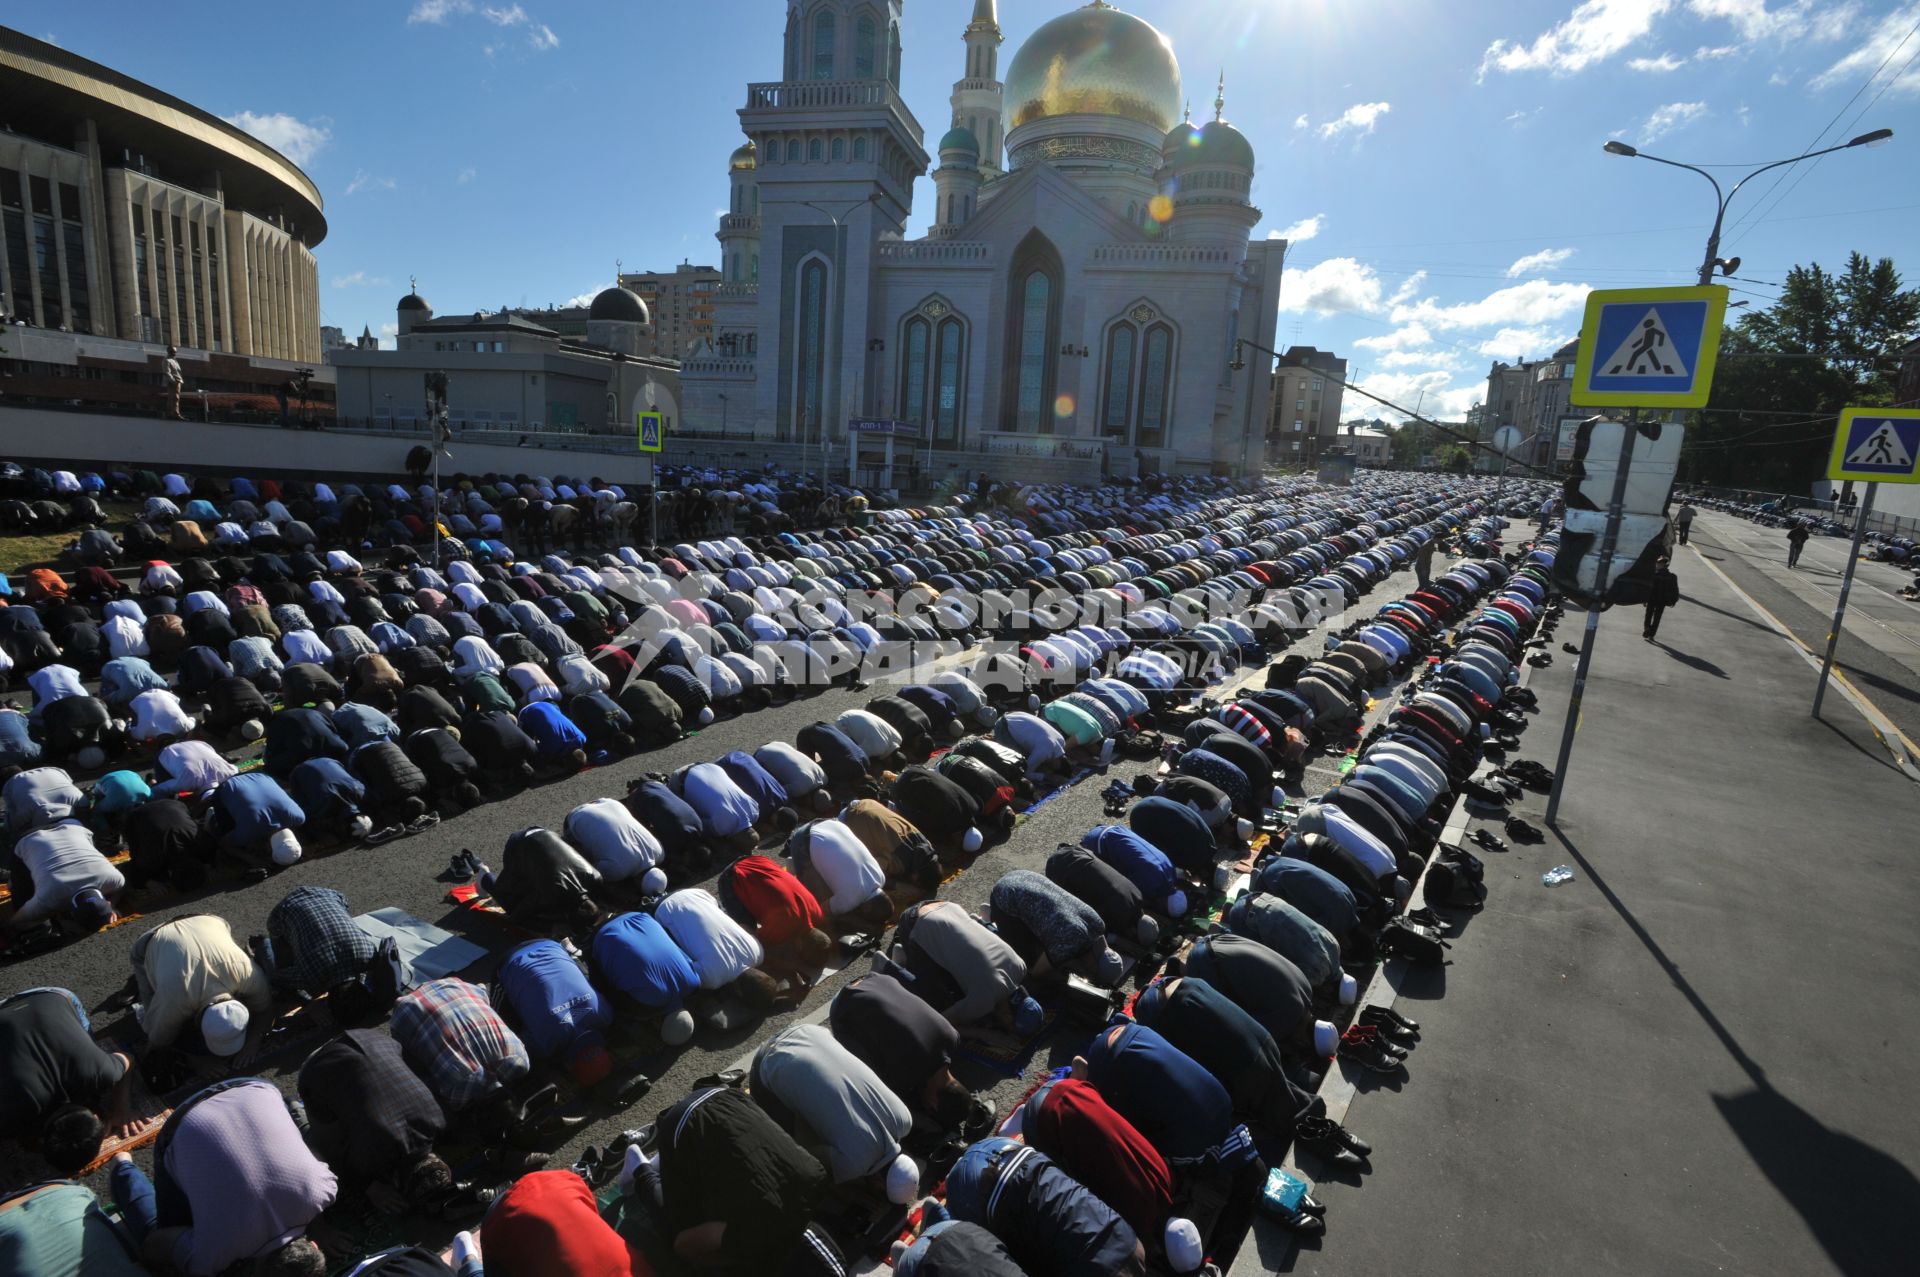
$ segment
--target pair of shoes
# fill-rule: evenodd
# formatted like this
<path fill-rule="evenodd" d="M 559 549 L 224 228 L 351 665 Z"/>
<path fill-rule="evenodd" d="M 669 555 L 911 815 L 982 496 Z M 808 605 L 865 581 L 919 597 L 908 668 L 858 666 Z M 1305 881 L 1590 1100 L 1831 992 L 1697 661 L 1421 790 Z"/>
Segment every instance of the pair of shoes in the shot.
<path fill-rule="evenodd" d="M 693 1089 L 698 1090 L 721 1087 L 735 1089 L 742 1087 L 747 1079 L 747 1070 L 735 1068 L 702 1077 L 694 1082 Z"/>
<path fill-rule="evenodd" d="M 1355 1025 L 1342 1035 L 1337 1050 L 1338 1057 L 1351 1062 L 1370 1073 L 1389 1075 L 1402 1071 L 1402 1058 L 1384 1040 L 1377 1027 L 1368 1025 Z"/>
<path fill-rule="evenodd" d="M 967 1118 L 962 1122 L 961 1135 L 970 1141 L 978 1140 L 990 1132 L 997 1115 L 997 1107 L 992 1101 L 976 1098 L 971 1105 Z"/>
<path fill-rule="evenodd" d="M 1509 816 L 1504 824 L 1508 835 L 1518 841 L 1531 842 L 1544 841 L 1544 834 L 1539 828 L 1518 816 Z"/>
<path fill-rule="evenodd" d="M 645 1152 L 654 1145 L 657 1133 L 655 1124 L 650 1123 L 641 1127 L 621 1132 L 608 1146 L 607 1156 L 617 1161 L 623 1156 L 626 1149 L 631 1146 L 638 1146 Z"/>
<path fill-rule="evenodd" d="M 1321 1116 L 1297 1119 L 1294 1131 L 1294 1147 L 1315 1154 L 1331 1166 L 1346 1169 L 1363 1169 L 1371 1147 L 1337 1123 Z"/>
<path fill-rule="evenodd" d="M 1468 836 L 1471 841 L 1485 850 L 1492 852 L 1504 853 L 1510 850 L 1509 846 L 1495 834 L 1484 828 L 1477 828 Z"/>
<path fill-rule="evenodd" d="M 471 880 L 480 873 L 482 866 L 480 861 L 471 849 L 463 848 L 451 857 L 449 868 L 450 874 L 463 880 Z"/>
<path fill-rule="evenodd" d="M 1417 1038 L 1420 1033 L 1420 1024 L 1390 1007 L 1375 1004 L 1364 1007 L 1358 1018 L 1362 1023 L 1391 1024 Z"/>

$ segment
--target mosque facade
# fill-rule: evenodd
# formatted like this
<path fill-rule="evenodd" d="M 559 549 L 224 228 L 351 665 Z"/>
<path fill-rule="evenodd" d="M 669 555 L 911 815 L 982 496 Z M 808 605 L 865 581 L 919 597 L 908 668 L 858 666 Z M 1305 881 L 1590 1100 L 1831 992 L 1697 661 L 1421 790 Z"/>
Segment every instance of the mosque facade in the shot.
<path fill-rule="evenodd" d="M 713 346 L 688 358 L 681 378 L 687 426 L 812 446 L 844 439 L 851 419 L 899 422 L 928 448 L 993 457 L 1099 455 L 1107 472 L 1238 472 L 1261 461 L 1270 367 L 1262 355 L 1233 368 L 1236 338 L 1272 347 L 1286 243 L 1250 237 L 1263 213 L 1251 203 L 1254 149 L 1225 118 L 1222 88 L 1203 123 L 1190 120 L 1181 69 L 1169 41 L 1147 22 L 1099 0 L 1048 20 L 1006 61 L 995 0 L 975 0 L 962 40 L 963 73 L 951 93 L 952 123 L 931 154 L 901 95 L 901 0 L 791 0 L 780 80 L 751 84 L 739 116 L 746 141 L 729 158 L 730 203 L 718 229 L 724 279 L 716 293 Z M 927 235 L 908 240 L 915 179 L 931 170 L 936 205 Z"/>

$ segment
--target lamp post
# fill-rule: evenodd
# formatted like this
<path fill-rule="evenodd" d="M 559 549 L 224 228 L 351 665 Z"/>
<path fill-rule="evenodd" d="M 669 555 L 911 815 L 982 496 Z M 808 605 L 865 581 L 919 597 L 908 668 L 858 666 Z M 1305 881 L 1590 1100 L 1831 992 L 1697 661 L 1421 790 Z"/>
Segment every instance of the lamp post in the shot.
<path fill-rule="evenodd" d="M 814 201 L 799 201 L 803 205 L 828 216 L 835 230 L 834 245 L 834 287 L 831 301 L 837 301 L 844 296 L 844 254 L 841 250 L 841 234 L 844 219 L 862 207 L 875 203 L 880 199 L 880 193 L 874 192 L 837 214 Z M 837 383 L 839 376 L 837 364 L 840 354 L 841 342 L 839 334 L 840 324 L 833 321 L 833 308 L 829 306 L 828 322 L 831 353 L 825 367 L 833 371 Z M 828 449 L 828 432 L 822 404 L 823 414 L 820 433 L 821 469 L 825 473 Z M 819 392 L 824 400 L 826 388 L 824 375 Z M 846 415 L 843 395 L 842 416 Z"/>
<path fill-rule="evenodd" d="M 1719 182 L 1713 175 L 1700 167 L 1651 155 L 1619 140 L 1606 142 L 1602 149 L 1608 154 L 1628 158 L 1640 158 L 1693 172 L 1707 179 L 1714 186 L 1717 202 L 1716 218 L 1709 237 L 1698 280 L 1699 285 L 1706 286 L 1713 282 L 1716 268 L 1723 268 L 1726 275 L 1733 275 L 1740 265 L 1740 257 L 1722 260 L 1718 256 L 1726 211 L 1741 188 L 1756 176 L 1771 170 L 1857 147 L 1877 146 L 1890 140 L 1894 134 L 1892 129 L 1880 129 L 1856 137 L 1845 143 L 1762 165 L 1745 175 L 1729 190 L 1723 191 Z"/>
<path fill-rule="evenodd" d="M 726 435 L 728 426 L 729 396 L 721 392 L 718 397 L 722 405 L 723 413 L 723 437 Z"/>

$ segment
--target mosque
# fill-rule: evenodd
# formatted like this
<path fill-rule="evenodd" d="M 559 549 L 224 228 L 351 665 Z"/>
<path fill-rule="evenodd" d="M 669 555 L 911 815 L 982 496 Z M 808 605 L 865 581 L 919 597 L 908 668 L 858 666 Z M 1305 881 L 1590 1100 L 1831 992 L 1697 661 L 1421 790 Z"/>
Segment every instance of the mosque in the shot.
<path fill-rule="evenodd" d="M 1224 117 L 1223 88 L 1202 123 L 1191 120 L 1181 70 L 1169 40 L 1147 22 L 1099 0 L 1045 22 L 1003 67 L 996 0 L 976 0 L 963 34 L 964 73 L 952 90 L 952 122 L 932 157 L 901 95 L 901 0 L 791 0 L 779 81 L 751 84 L 739 116 L 747 140 L 729 158 L 730 202 L 718 229 L 725 279 L 716 292 L 713 348 L 687 360 L 681 380 L 686 425 L 813 447 L 845 437 L 850 419 L 889 421 L 936 452 L 992 456 L 1098 456 L 1105 472 L 1236 472 L 1261 460 L 1270 374 L 1264 356 L 1232 366 L 1236 338 L 1273 346 L 1285 242 L 1249 239 L 1263 213 L 1251 203 L 1254 148 Z M 924 238 L 906 239 L 916 179 L 933 165 L 934 221 Z"/>

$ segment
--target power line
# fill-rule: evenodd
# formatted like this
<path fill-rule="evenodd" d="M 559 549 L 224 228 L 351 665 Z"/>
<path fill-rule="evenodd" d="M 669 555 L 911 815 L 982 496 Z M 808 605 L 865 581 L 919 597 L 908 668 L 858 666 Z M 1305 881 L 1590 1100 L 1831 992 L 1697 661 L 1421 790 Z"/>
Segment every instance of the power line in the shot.
<path fill-rule="evenodd" d="M 1811 151 L 1817 149 L 1832 127 L 1874 82 L 1880 74 L 1916 32 L 1920 32 L 1920 19 L 1915 24 L 1875 70 L 1839 109 L 1834 116 L 1815 136 L 1804 150 Z M 1781 170 L 1775 177 L 1765 193 L 1728 228 L 1728 237 L 1737 232 L 1747 221 L 1752 212 L 1757 211 L 1780 186 L 1790 172 L 1790 168 Z"/>
<path fill-rule="evenodd" d="M 1699 224 L 1692 225 L 1591 232 L 1567 232 L 1558 230 L 1506 237 L 1441 241 L 1408 241 L 1350 244 L 1345 251 L 1367 250 L 1385 248 L 1426 248 L 1519 243 L 1536 243 L 1555 240 L 1607 238 L 1669 233 L 1699 232 Z M 1862 208 L 1797 215 L 1775 220 L 1789 222 L 1869 215 L 1878 213 L 1908 211 L 1920 208 L 1920 204 Z"/>

